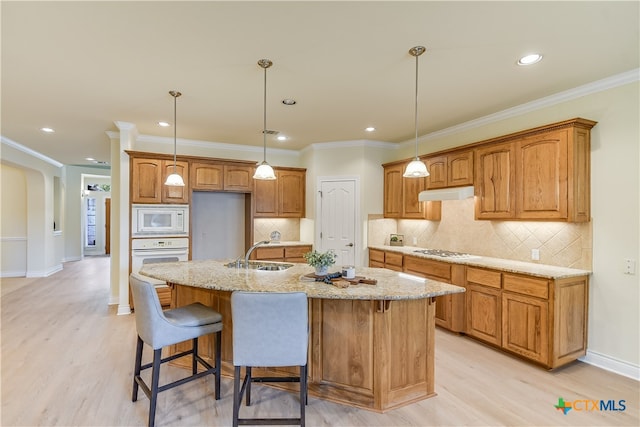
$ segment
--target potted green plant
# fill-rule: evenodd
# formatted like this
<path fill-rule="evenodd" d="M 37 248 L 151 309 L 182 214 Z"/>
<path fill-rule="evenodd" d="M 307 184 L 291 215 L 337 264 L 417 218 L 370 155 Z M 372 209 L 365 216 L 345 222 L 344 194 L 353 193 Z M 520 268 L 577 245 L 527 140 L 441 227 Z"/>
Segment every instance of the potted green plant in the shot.
<path fill-rule="evenodd" d="M 328 268 L 334 264 L 337 256 L 333 250 L 329 250 L 325 252 L 319 252 L 314 250 L 304 254 L 303 256 L 309 265 L 315 268 L 315 274 L 319 276 L 325 276 L 328 272 Z"/>

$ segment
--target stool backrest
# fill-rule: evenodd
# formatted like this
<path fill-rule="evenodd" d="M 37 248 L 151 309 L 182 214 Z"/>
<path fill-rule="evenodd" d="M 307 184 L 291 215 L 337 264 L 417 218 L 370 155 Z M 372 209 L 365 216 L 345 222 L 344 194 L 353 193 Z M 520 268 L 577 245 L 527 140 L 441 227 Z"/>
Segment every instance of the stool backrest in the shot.
<path fill-rule="evenodd" d="M 154 344 L 158 341 L 161 335 L 161 324 L 166 323 L 166 321 L 159 299 L 158 295 L 153 284 L 147 281 L 141 276 L 132 273 L 129 280 L 133 298 L 134 304 L 136 327 L 138 335 L 144 342 L 156 348 Z"/>
<path fill-rule="evenodd" d="M 308 308 L 306 294 L 302 292 L 280 293 L 264 292 L 266 293 L 237 291 L 232 294 L 231 300 L 233 331 L 233 366 L 250 366 L 265 367 L 288 366 L 301 366 L 307 364 L 308 335 Z"/>

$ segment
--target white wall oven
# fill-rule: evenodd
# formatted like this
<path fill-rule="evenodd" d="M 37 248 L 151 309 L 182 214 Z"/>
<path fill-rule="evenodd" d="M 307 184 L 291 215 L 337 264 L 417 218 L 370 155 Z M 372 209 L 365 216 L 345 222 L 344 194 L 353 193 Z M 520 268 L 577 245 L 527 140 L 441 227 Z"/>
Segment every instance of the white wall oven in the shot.
<path fill-rule="evenodd" d="M 132 204 L 131 231 L 131 237 L 188 237 L 189 233 L 189 205 L 172 205 Z"/>
<path fill-rule="evenodd" d="M 170 262 L 187 261 L 189 252 L 189 238 L 164 238 L 160 239 L 153 238 L 149 239 L 132 239 L 131 244 L 131 272 L 138 273 L 145 264 Z M 145 276 L 146 280 L 154 285 L 159 296 L 161 304 L 165 306 L 170 304 L 170 290 L 165 282 Z"/>

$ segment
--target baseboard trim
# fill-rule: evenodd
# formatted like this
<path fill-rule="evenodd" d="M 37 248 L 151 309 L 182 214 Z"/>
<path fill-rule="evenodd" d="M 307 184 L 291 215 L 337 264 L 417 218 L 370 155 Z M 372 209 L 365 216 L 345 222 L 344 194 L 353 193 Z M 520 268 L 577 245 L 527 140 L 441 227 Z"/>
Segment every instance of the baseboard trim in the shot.
<path fill-rule="evenodd" d="M 26 277 L 31 278 L 36 278 L 47 277 L 52 275 L 58 272 L 63 270 L 63 266 L 62 264 L 58 264 L 54 266 L 47 270 L 35 271 L 27 271 L 26 276 Z"/>
<path fill-rule="evenodd" d="M 640 382 L 640 366 L 624 361 L 615 358 L 607 355 L 590 350 L 588 350 L 585 356 L 579 359 L 583 362 L 615 373 L 635 380 Z"/>

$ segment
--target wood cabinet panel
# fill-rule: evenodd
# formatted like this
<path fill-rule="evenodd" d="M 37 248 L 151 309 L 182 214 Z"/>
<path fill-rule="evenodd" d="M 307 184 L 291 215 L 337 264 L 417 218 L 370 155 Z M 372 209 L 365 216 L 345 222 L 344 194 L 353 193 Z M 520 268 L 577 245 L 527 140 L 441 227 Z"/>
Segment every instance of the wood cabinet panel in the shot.
<path fill-rule="evenodd" d="M 163 170 L 163 175 L 161 180 L 162 192 L 162 203 L 177 203 L 184 204 L 189 203 L 191 191 L 189 185 L 189 165 L 187 161 L 176 161 L 175 166 L 173 161 L 167 160 L 162 160 Z M 169 175 L 177 172 L 183 179 L 185 183 L 185 186 L 173 186 L 163 185 Z"/>
<path fill-rule="evenodd" d="M 435 280 L 451 283 L 452 273 L 452 264 L 445 262 L 411 256 L 404 256 L 404 271 L 407 272 L 412 273 Z"/>
<path fill-rule="evenodd" d="M 475 209 L 476 219 L 503 219 L 515 217 L 515 170 L 514 166 L 515 146 L 511 143 L 503 143 L 477 148 L 475 155 L 475 194 L 476 198 Z"/>
<path fill-rule="evenodd" d="M 255 180 L 253 193 L 254 199 L 254 217 L 268 217 L 273 218 L 278 217 L 297 218 L 301 218 L 305 216 L 306 171 L 298 169 L 275 169 L 277 180 Z"/>
<path fill-rule="evenodd" d="M 466 291 L 467 323 L 466 332 L 469 335 L 479 339 L 499 346 L 501 345 L 502 335 L 501 290 L 483 286 L 468 284 Z"/>
<path fill-rule="evenodd" d="M 385 267 L 392 270 L 397 271 L 403 271 L 403 255 L 398 253 L 386 252 L 384 257 L 385 261 Z"/>
<path fill-rule="evenodd" d="M 223 187 L 225 191 L 250 192 L 253 187 L 253 167 L 244 165 L 224 165 L 224 183 Z"/>
<path fill-rule="evenodd" d="M 397 164 L 384 168 L 384 217 L 391 218 L 399 218 L 402 214 L 402 203 L 403 197 L 402 193 L 403 169 L 403 164 Z"/>
<path fill-rule="evenodd" d="M 312 245 L 304 245 L 302 246 L 288 246 L 284 248 L 285 250 L 284 261 L 297 262 L 305 263 L 304 254 L 312 250 Z"/>
<path fill-rule="evenodd" d="M 570 362 L 586 354 L 587 340 L 588 306 L 588 277 L 576 277 L 557 280 L 554 288 L 553 325 L 553 343 L 552 366 L 558 366 Z"/>
<path fill-rule="evenodd" d="M 502 295 L 502 317 L 503 321 L 502 346 L 508 350 L 544 364 L 549 365 L 548 318 L 548 305 L 547 301 L 515 294 L 505 291 Z"/>
<path fill-rule="evenodd" d="M 191 187 L 193 190 L 206 191 L 222 191 L 224 188 L 224 166 L 220 164 L 216 164 L 201 162 L 191 162 L 190 175 Z"/>
<path fill-rule="evenodd" d="M 528 276 L 518 276 L 504 273 L 503 278 L 503 286 L 504 290 L 540 298 L 547 299 L 549 295 L 549 281 L 546 279 Z"/>
<path fill-rule="evenodd" d="M 421 202 L 417 199 L 420 192 L 426 190 L 426 183 L 425 178 L 403 178 L 402 183 L 402 194 L 403 200 L 401 217 L 411 219 L 424 219 L 426 215 L 425 208 L 425 202 Z"/>
<path fill-rule="evenodd" d="M 500 289 L 502 286 L 502 273 L 498 271 L 472 267 L 467 267 L 466 274 L 466 278 L 468 283 L 472 283 L 495 288 Z"/>
<path fill-rule="evenodd" d="M 287 217 L 302 218 L 305 214 L 305 192 L 306 188 L 305 171 L 277 170 L 278 193 L 278 211 L 279 217 Z"/>
<path fill-rule="evenodd" d="M 567 154 L 568 128 L 522 139 L 515 142 L 515 156 L 517 160 L 516 171 L 516 209 L 516 216 L 521 219 L 565 219 L 568 215 L 567 195 L 568 161 Z"/>
<path fill-rule="evenodd" d="M 253 251 L 252 255 L 252 259 L 261 260 L 277 260 L 282 261 L 284 258 L 284 247 L 258 247 Z"/>
<path fill-rule="evenodd" d="M 385 258 L 385 252 L 381 250 L 373 249 L 369 249 L 369 260 L 375 262 L 376 262 L 384 264 Z"/>
<path fill-rule="evenodd" d="M 162 161 L 158 159 L 151 159 L 133 158 L 131 161 L 131 190 L 130 194 L 132 203 L 162 203 Z"/>
<path fill-rule="evenodd" d="M 426 179 L 426 185 L 427 189 L 432 189 L 462 186 L 473 185 L 474 181 L 473 171 L 474 159 L 474 155 L 472 149 L 463 151 L 453 152 L 443 155 L 427 158 L 426 163 L 430 174 Z"/>

